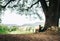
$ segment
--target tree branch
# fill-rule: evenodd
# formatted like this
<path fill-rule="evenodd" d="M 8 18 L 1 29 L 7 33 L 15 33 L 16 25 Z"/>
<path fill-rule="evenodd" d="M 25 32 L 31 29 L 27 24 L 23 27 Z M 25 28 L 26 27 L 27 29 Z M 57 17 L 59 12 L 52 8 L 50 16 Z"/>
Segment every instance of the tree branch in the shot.
<path fill-rule="evenodd" d="M 18 0 L 17 5 L 20 1 L 22 0 Z"/>
<path fill-rule="evenodd" d="M 4 8 L 11 2 L 16 0 L 11 0 L 4 6 L 2 7 Z"/>
<path fill-rule="evenodd" d="M 39 2 L 39 0 L 26 9 L 27 10 L 28 10 L 33 7 L 33 6 Z"/>
<path fill-rule="evenodd" d="M 45 0 L 39 0 L 41 3 L 41 5 L 43 9 L 43 11 L 46 11 L 48 8 L 47 4 Z"/>

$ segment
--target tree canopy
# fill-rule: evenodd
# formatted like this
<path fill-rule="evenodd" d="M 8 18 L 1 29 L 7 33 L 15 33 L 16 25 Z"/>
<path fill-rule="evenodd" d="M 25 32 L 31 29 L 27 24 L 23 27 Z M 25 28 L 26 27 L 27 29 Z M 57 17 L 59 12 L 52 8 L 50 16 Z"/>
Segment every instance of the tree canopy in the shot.
<path fill-rule="evenodd" d="M 8 9 L 11 9 L 11 12 L 16 11 L 16 14 L 24 15 L 29 16 L 31 17 L 32 15 L 37 15 L 40 20 L 44 20 L 43 19 L 39 11 L 43 11 L 42 12 L 44 11 L 40 8 L 43 8 L 41 6 L 41 2 L 40 4 L 39 0 L 1 0 L 0 3 L 1 1 L 0 6 L 1 4 L 0 9 L 0 11 L 3 12 Z M 37 18 L 34 16 L 35 20 Z M 2 13 L 1 12 L 1 14 L 2 14 Z"/>

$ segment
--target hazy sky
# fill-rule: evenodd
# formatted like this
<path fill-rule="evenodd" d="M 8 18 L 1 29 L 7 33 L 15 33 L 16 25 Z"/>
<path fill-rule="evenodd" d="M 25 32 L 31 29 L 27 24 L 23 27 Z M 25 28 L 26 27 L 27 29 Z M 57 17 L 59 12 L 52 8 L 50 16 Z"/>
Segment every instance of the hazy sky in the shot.
<path fill-rule="evenodd" d="M 44 22 L 46 20 L 44 18 L 44 14 L 39 14 L 42 15 L 43 16 L 43 18 L 42 16 L 43 20 L 40 20 L 37 15 L 32 15 L 32 17 L 27 16 L 23 15 L 22 16 L 18 14 L 16 14 L 16 11 L 11 12 L 10 9 L 7 9 L 4 13 L 4 15 L 2 17 L 2 23 L 5 24 L 15 24 L 20 25 L 28 23 L 32 23 L 39 22 Z M 36 16 L 37 18 L 38 19 L 34 19 L 33 16 Z M 42 11 L 37 11 L 40 12 Z"/>
<path fill-rule="evenodd" d="M 40 22 L 44 22 L 45 21 L 45 17 L 43 13 L 42 9 L 36 8 L 39 10 L 37 11 L 39 14 L 43 19 L 44 20 L 40 20 L 37 15 L 32 15 L 32 17 L 26 16 L 24 15 L 22 16 L 18 14 L 16 14 L 16 10 L 14 10 L 8 8 L 4 11 L 4 15 L 2 15 L 2 23 L 5 24 L 15 24 L 20 25 L 30 23 Z M 25 5 L 29 7 L 30 5 L 31 3 L 32 5 L 31 1 L 33 0 L 29 0 L 27 4 L 26 2 Z M 12 2 L 14 3 L 10 4 L 11 6 L 15 4 L 16 6 L 17 1 L 17 0 L 16 1 L 16 2 Z M 35 18 L 33 16 L 37 17 L 37 19 L 33 19 Z M 22 0 L 20 2 L 20 4 L 22 4 Z M 36 3 L 35 7 L 33 6 L 34 9 L 36 6 L 37 5 Z M 39 5 L 40 7 L 40 2 Z M 4 2 L 3 4 L 5 4 Z M 12 12 L 10 11 L 12 10 Z M 33 1 L 33 3 L 34 3 L 34 2 Z"/>

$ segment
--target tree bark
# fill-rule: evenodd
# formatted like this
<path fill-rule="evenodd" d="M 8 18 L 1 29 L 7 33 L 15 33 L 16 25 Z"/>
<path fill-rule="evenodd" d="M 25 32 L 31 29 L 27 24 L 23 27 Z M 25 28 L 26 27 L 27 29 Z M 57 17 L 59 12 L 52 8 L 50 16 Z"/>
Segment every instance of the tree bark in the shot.
<path fill-rule="evenodd" d="M 47 5 L 45 4 L 47 3 L 44 3 L 45 5 L 42 4 L 44 2 L 41 2 L 41 3 L 42 7 L 45 14 L 46 19 L 45 24 L 45 26 L 43 30 L 45 30 L 43 31 L 47 30 L 48 27 L 54 26 L 58 26 L 59 19 L 59 15 L 58 10 L 59 12 L 58 7 L 58 0 L 49 0 L 49 7 L 46 8 Z M 45 0 L 43 0 L 43 1 L 44 1 Z"/>
<path fill-rule="evenodd" d="M 45 13 L 46 17 L 46 22 L 48 26 L 58 26 L 59 18 L 57 10 L 59 9 L 57 9 L 58 7 L 58 0 L 49 0 L 50 4 L 49 2 L 49 8 L 47 14 L 47 16 Z"/>

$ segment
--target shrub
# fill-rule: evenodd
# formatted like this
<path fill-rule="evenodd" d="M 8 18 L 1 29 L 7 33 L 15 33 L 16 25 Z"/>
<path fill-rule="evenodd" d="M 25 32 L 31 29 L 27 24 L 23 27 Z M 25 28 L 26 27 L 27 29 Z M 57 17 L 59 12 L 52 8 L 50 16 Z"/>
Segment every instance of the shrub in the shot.
<path fill-rule="evenodd" d="M 8 33 L 8 27 L 5 25 L 0 25 L 0 34 L 3 34 Z"/>

